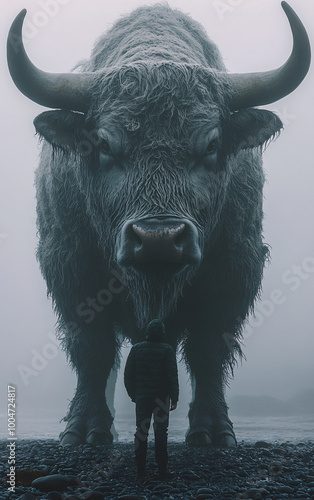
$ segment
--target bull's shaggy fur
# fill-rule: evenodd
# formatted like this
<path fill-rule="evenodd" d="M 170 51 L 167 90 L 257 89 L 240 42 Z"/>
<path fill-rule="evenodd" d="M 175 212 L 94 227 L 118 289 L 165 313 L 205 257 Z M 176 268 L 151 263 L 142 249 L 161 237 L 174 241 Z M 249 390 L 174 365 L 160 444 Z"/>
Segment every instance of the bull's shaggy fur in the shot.
<path fill-rule="evenodd" d="M 83 71 L 96 71 L 100 68 L 110 68 L 140 62 L 163 62 L 167 61 L 201 65 L 203 67 L 209 67 L 221 70 L 225 69 L 221 56 L 215 44 L 211 42 L 201 25 L 185 14 L 164 4 L 156 4 L 152 6 L 144 6 L 135 10 L 115 23 L 113 27 L 100 37 L 96 43 L 89 60 L 84 61 L 76 66 Z"/>
<path fill-rule="evenodd" d="M 258 110 L 245 110 L 231 114 L 228 106 L 231 95 L 224 74 L 225 69 L 216 46 L 210 41 L 200 25 L 187 16 L 164 5 L 140 8 L 119 21 L 96 43 L 90 59 L 79 64 L 77 71 L 100 71 L 94 81 L 92 104 L 87 115 L 62 111 L 44 113 L 35 120 L 36 129 L 45 139 L 40 165 L 36 175 L 39 235 L 38 258 L 59 318 L 59 329 L 64 347 L 78 375 L 78 389 L 68 414 L 69 423 L 64 438 L 71 433 L 79 441 L 108 442 L 111 422 L 104 397 L 108 375 L 119 359 L 118 332 L 134 341 L 143 339 L 147 322 L 157 316 L 166 322 L 169 342 L 175 347 L 182 341 L 183 354 L 190 371 L 194 394 L 189 414 L 190 424 L 188 439 L 191 444 L 228 444 L 234 437 L 225 402 L 223 384 L 241 349 L 239 342 L 244 322 L 260 290 L 263 270 L 268 251 L 262 240 L 262 192 L 264 180 L 260 148 L 281 129 L 281 121 L 271 113 Z M 164 270 L 143 275 L 130 269 L 118 268 L 116 253 L 122 226 L 127 220 L 164 215 L 178 216 L 193 222 L 199 233 L 202 261 L 170 279 Z M 197 139 L 216 126 L 220 131 L 217 169 L 200 169 L 196 172 L 188 166 Z M 108 129 L 116 133 L 128 163 L 123 175 L 103 171 L 98 164 L 97 153 L 101 136 L 105 141 Z"/>

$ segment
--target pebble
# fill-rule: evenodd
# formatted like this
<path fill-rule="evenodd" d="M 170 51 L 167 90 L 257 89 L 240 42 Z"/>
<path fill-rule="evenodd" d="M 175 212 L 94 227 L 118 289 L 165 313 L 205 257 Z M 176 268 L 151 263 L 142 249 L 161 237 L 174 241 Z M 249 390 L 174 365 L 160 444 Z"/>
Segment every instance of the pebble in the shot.
<path fill-rule="evenodd" d="M 118 496 L 118 499 L 121 500 L 146 500 L 146 496 L 138 495 L 121 495 L 123 496 Z M 88 498 L 89 500 L 89 497 Z"/>
<path fill-rule="evenodd" d="M 45 458 L 40 460 L 40 464 L 45 465 L 51 465 L 55 466 L 56 464 L 56 463 L 55 459 Z"/>
<path fill-rule="evenodd" d="M 270 448 L 271 446 L 271 444 L 265 441 L 264 441 L 260 440 L 262 441 L 258 441 L 255 443 L 255 447 L 260 448 Z"/>
<path fill-rule="evenodd" d="M 46 495 L 45 500 L 63 500 L 63 499 L 62 495 L 58 492 L 56 491 L 52 491 L 54 492 L 50 492 Z"/>
<path fill-rule="evenodd" d="M 271 451 L 267 450 L 269 449 L 264 449 L 264 447 L 261 451 L 261 455 L 269 458 L 273 456 L 272 455 Z"/>
<path fill-rule="evenodd" d="M 99 486 L 95 488 L 94 487 L 94 491 L 98 491 L 102 493 L 106 493 L 112 491 L 113 487 L 109 485 L 102 485 L 104 486 Z"/>
<path fill-rule="evenodd" d="M 25 492 L 22 496 L 18 497 L 18 500 L 36 500 L 36 498 L 32 493 L 28 492 L 26 494 Z"/>
<path fill-rule="evenodd" d="M 37 478 L 32 482 L 32 486 L 41 491 L 45 492 L 54 491 L 52 490 L 61 491 L 65 491 L 67 487 L 76 484 L 76 478 L 73 476 L 67 476 L 59 474 L 54 474 L 56 475 L 51 475 Z"/>
<path fill-rule="evenodd" d="M 273 447 L 272 452 L 278 455 L 280 455 L 284 456 L 286 452 L 284 452 L 286 451 L 280 448 L 274 448 Z"/>
<path fill-rule="evenodd" d="M 103 500 L 104 498 L 104 494 L 101 493 L 96 491 L 93 491 L 89 489 L 90 490 L 85 490 L 83 493 L 83 498 L 85 498 L 89 500 Z"/>
<path fill-rule="evenodd" d="M 154 487 L 153 491 L 158 491 L 163 492 L 170 491 L 173 487 L 169 485 L 163 484 L 159 484 Z"/>
<path fill-rule="evenodd" d="M 240 469 L 237 474 L 239 476 L 244 478 L 248 477 L 248 472 L 242 469 Z"/>
<path fill-rule="evenodd" d="M 176 486 L 177 486 L 177 488 L 181 491 L 185 491 L 187 488 L 186 484 L 182 482 L 178 482 Z"/>
<path fill-rule="evenodd" d="M 272 462 L 269 466 L 269 471 L 272 472 L 277 473 L 281 471 L 283 467 L 283 466 L 282 462 Z"/>
<path fill-rule="evenodd" d="M 279 492 L 282 493 L 291 493 L 295 490 L 294 489 L 288 486 L 280 486 L 278 489 Z"/>
<path fill-rule="evenodd" d="M 248 489 L 244 492 L 242 498 L 255 500 L 259 500 L 262 499 L 270 493 L 265 489 L 261 488 L 251 488 L 249 489 Z"/>

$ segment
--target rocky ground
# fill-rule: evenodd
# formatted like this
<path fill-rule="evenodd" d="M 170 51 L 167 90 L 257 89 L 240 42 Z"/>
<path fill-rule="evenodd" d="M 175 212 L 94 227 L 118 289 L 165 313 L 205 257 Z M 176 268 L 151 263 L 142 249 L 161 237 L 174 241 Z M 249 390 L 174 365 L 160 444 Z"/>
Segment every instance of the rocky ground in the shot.
<path fill-rule="evenodd" d="M 168 447 L 169 453 L 169 466 L 176 473 L 172 479 L 161 480 L 156 476 L 157 470 L 154 461 L 154 450 L 151 442 L 148 450 L 147 477 L 141 480 L 137 479 L 132 444 L 115 444 L 111 446 L 85 446 L 61 448 L 55 440 L 36 441 L 30 440 L 19 440 L 15 449 L 16 467 L 16 485 L 15 492 L 9 492 L 7 482 L 9 449 L 5 440 L 0 442 L 0 460 L 1 482 L 0 499 L 25 500 L 45 499 L 56 500 L 86 499 L 91 500 L 114 499 L 136 500 L 181 499 L 213 499 L 217 500 L 242 499 L 264 500 L 287 499 L 314 499 L 314 442 L 294 444 L 272 444 L 260 441 L 254 444 L 241 444 L 235 449 L 204 448 L 200 449 L 188 448 L 184 443 L 170 443 Z"/>

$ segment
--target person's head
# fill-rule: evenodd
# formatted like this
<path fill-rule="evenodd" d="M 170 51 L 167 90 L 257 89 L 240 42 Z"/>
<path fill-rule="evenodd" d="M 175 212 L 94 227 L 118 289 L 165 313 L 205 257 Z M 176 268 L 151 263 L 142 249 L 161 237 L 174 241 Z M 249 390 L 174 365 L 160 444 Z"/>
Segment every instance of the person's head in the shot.
<path fill-rule="evenodd" d="M 153 341 L 165 342 L 166 340 L 165 328 L 164 324 L 161 320 L 157 319 L 153 319 L 148 325 L 147 330 L 146 340 Z"/>

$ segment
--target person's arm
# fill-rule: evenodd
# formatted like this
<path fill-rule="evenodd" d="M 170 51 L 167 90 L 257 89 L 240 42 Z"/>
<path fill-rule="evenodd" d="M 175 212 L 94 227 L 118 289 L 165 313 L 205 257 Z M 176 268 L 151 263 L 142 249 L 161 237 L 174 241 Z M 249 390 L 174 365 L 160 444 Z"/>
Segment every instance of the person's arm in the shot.
<path fill-rule="evenodd" d="M 136 382 L 136 364 L 134 348 L 132 347 L 126 362 L 124 373 L 124 384 L 127 392 L 132 401 L 135 402 Z"/>
<path fill-rule="evenodd" d="M 167 353 L 167 375 L 169 387 L 169 394 L 171 402 L 170 411 L 176 409 L 179 395 L 179 391 L 178 372 L 177 367 L 176 356 L 173 348 L 169 346 Z"/>

